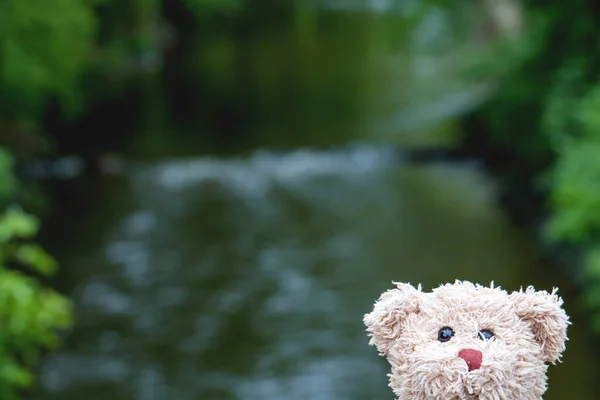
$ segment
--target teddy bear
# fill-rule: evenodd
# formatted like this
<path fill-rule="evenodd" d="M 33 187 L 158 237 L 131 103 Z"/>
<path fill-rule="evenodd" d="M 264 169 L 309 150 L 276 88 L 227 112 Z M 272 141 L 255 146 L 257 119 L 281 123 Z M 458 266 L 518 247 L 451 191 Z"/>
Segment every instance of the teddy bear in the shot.
<path fill-rule="evenodd" d="M 421 286 L 415 287 L 410 284 L 393 282 L 397 287 L 382 294 L 375 304 L 372 311 L 363 317 L 370 337 L 370 344 L 376 346 L 379 354 L 386 357 L 391 367 L 389 384 L 398 400 L 541 400 L 547 388 L 546 374 L 549 363 L 554 364 L 560 360 L 566 344 L 569 318 L 562 307 L 563 301 L 557 294 L 557 288 L 551 292 L 537 291 L 532 287 L 511 294 L 492 283 L 489 287 L 458 280 L 453 284 L 444 284 L 428 292 L 423 292 Z"/>

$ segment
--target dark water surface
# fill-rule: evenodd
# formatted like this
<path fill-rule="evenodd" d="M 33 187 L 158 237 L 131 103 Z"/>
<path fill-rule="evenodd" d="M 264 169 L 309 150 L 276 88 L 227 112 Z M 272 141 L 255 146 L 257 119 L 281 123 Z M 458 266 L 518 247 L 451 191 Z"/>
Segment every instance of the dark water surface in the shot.
<path fill-rule="evenodd" d="M 62 263 L 62 287 L 75 299 L 77 322 L 63 349 L 46 358 L 40 375 L 41 386 L 33 399 L 144 400 L 245 399 L 390 399 L 386 364 L 369 345 L 361 320 L 377 296 L 394 281 L 422 282 L 427 288 L 458 278 L 486 283 L 492 280 L 510 289 L 533 283 L 544 289 L 560 283 L 559 277 L 543 277 L 534 264 L 537 254 L 525 235 L 512 228 L 494 204 L 494 187 L 475 167 L 439 165 L 415 168 L 396 164 L 385 149 L 362 147 L 346 152 L 299 151 L 277 156 L 259 152 L 249 158 L 170 160 L 136 167 L 131 173 L 119 178 L 84 178 L 65 183 L 58 190 L 65 205 L 47 227 L 47 245 Z M 592 399 L 594 356 L 590 353 L 576 318 L 564 363 L 551 369 L 548 399 Z"/>

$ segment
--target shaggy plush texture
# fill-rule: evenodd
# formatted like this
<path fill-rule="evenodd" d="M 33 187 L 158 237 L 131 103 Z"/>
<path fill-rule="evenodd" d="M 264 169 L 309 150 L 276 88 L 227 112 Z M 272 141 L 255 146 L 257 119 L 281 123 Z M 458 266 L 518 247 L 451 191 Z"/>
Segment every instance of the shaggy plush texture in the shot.
<path fill-rule="evenodd" d="M 547 388 L 546 377 L 548 364 L 558 362 L 565 347 L 569 319 L 562 307 L 563 301 L 555 292 L 537 291 L 532 287 L 510 294 L 498 287 L 486 287 L 468 282 L 458 281 L 438 287 L 429 294 L 406 283 L 395 283 L 398 287 L 382 294 L 371 313 L 365 315 L 364 320 L 371 338 L 370 344 L 375 345 L 381 355 L 385 356 L 391 365 L 390 386 L 399 400 L 455 400 L 459 399 L 500 400 L 540 400 Z"/>

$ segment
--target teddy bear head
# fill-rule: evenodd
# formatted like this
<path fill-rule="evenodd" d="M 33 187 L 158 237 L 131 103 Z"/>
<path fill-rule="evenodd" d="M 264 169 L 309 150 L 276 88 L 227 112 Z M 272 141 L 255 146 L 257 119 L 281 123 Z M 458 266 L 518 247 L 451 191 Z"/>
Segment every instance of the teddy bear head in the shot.
<path fill-rule="evenodd" d="M 365 315 L 364 320 L 373 344 L 391 365 L 390 386 L 399 400 L 442 399 L 446 400 L 475 399 L 539 400 L 547 388 L 546 375 L 548 364 L 559 361 L 567 340 L 568 317 L 562 307 L 562 299 L 556 295 L 556 289 L 551 292 L 537 291 L 532 287 L 510 294 L 499 288 L 485 287 L 467 282 L 456 281 L 439 287 L 428 293 L 405 283 L 395 283 L 397 287 L 382 294 L 371 313 Z"/>

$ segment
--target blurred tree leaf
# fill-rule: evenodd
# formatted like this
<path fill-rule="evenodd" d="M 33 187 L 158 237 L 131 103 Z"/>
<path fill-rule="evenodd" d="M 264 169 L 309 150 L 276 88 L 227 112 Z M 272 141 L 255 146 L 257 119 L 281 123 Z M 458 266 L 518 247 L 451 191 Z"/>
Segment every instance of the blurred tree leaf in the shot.
<path fill-rule="evenodd" d="M 14 237 L 21 238 L 30 238 L 35 235 L 39 227 L 38 222 L 36 218 L 23 212 L 17 207 L 10 207 L 0 219 L 0 242 L 6 242 Z"/>
<path fill-rule="evenodd" d="M 77 107 L 76 87 L 81 72 L 88 61 L 95 28 L 95 20 L 90 5 L 78 0 L 57 0 L 51 1 L 29 0 L 4 0 L 0 5 L 0 103 L 2 107 L 0 111 L 18 113 L 28 118 L 39 113 L 48 96 L 55 96 L 63 99 L 71 110 Z"/>
<path fill-rule="evenodd" d="M 572 267 L 583 273 L 586 287 L 585 297 L 587 303 L 595 312 L 592 322 L 596 331 L 600 334 L 600 212 L 600 91 L 597 70 L 600 59 L 600 29 L 597 23 L 598 10 L 585 0 L 574 0 L 568 4 L 557 2 L 544 3 L 527 0 L 523 3 L 529 6 L 528 55 L 519 61 L 519 66 L 505 81 L 502 89 L 495 98 L 480 111 L 496 143 L 510 149 L 517 160 L 514 164 L 521 174 L 524 169 L 534 174 L 533 178 L 544 183 L 544 191 L 548 193 L 549 219 L 541 232 L 550 243 L 569 243 L 578 247 L 585 257 L 583 262 Z"/>
<path fill-rule="evenodd" d="M 45 252 L 41 246 L 34 244 L 27 244 L 19 246 L 15 254 L 15 260 L 25 265 L 29 265 L 34 270 L 46 276 L 49 276 L 56 272 L 57 265 L 56 261 Z"/>
<path fill-rule="evenodd" d="M 39 245 L 32 242 L 39 228 L 39 222 L 37 218 L 24 212 L 21 208 L 14 206 L 8 208 L 0 217 L 0 400 L 17 400 L 21 390 L 31 387 L 34 380 L 32 372 L 43 351 L 55 349 L 59 344 L 58 330 L 68 328 L 72 322 L 72 309 L 70 301 L 65 297 L 44 286 L 36 279 L 28 274 L 8 268 L 9 263 L 16 262 L 33 273 L 38 273 L 49 278 L 56 270 L 56 262 Z M 9 161 L 2 162 L 2 155 L 0 151 L 0 179 L 5 178 L 6 182 L 0 181 L 0 187 L 9 188 L 10 182 L 14 181 Z"/>

